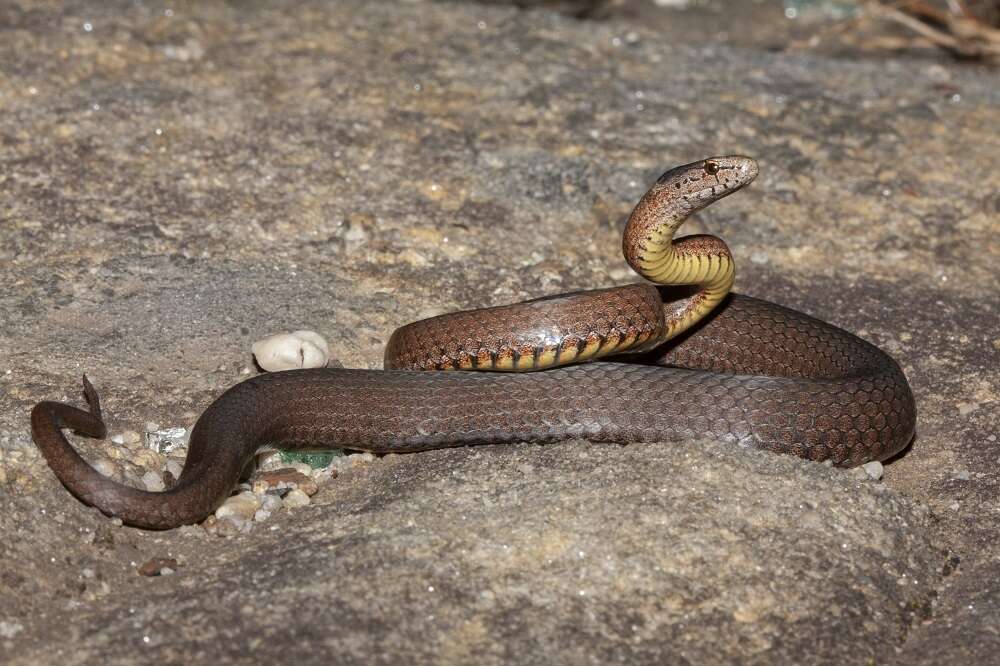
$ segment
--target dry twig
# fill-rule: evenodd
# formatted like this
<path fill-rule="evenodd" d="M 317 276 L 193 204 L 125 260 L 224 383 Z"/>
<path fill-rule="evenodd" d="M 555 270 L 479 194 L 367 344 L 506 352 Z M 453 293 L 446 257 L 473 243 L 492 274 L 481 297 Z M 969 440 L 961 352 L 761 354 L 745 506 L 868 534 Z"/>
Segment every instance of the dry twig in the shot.
<path fill-rule="evenodd" d="M 952 0 L 949 4 L 951 11 L 945 12 L 919 0 L 889 4 L 869 0 L 863 4 L 868 15 L 894 22 L 917 34 L 936 46 L 946 49 L 961 57 L 978 58 L 1000 57 L 1000 31 L 985 24 L 973 16 L 963 2 Z"/>
<path fill-rule="evenodd" d="M 788 49 L 814 48 L 824 39 L 837 36 L 867 50 L 895 50 L 907 48 L 942 48 L 964 59 L 1000 59 L 1000 31 L 979 19 L 970 9 L 965 0 L 946 0 L 947 9 L 942 9 L 924 0 L 895 0 L 890 2 L 875 0 L 859 0 L 860 15 L 833 24 L 804 41 L 792 41 Z M 872 23 L 879 20 L 902 26 L 910 34 L 898 35 L 881 34 L 860 36 L 862 28 L 871 28 Z"/>

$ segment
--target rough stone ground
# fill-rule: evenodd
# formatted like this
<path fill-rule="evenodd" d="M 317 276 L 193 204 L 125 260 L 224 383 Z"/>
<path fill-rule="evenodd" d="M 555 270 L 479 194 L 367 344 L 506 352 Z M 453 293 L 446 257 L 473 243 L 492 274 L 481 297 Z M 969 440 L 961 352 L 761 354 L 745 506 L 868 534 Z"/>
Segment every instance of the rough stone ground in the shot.
<path fill-rule="evenodd" d="M 727 45 L 661 22 L 580 22 L 553 13 L 476 5 L 360 2 L 206 5 L 3 2 L 0 13 L 0 661 L 14 663 L 237 663 L 246 659 L 358 663 L 996 663 L 1000 653 L 999 292 L 1000 93 L 995 71 L 929 60 L 854 60 Z M 706 211 L 690 229 L 723 235 L 739 260 L 738 290 L 817 314 L 880 344 L 902 362 L 918 398 L 918 435 L 911 449 L 887 466 L 884 482 L 804 462 L 697 442 L 684 446 L 513 446 L 396 456 L 358 465 L 318 491 L 309 507 L 276 515 L 252 532 L 221 539 L 195 527 L 154 534 L 117 526 L 69 497 L 29 442 L 27 412 L 38 399 L 79 399 L 79 375 L 85 370 L 102 391 L 112 433 L 140 429 L 145 422 L 189 426 L 214 396 L 250 371 L 249 342 L 280 329 L 312 328 L 326 334 L 336 357 L 347 367 L 380 367 L 381 348 L 394 326 L 438 312 L 632 280 L 618 252 L 620 224 L 649 182 L 668 166 L 727 151 L 756 155 L 763 171 L 754 187 Z M 135 570 L 156 556 L 177 559 L 176 573 L 149 579 Z M 90 457 L 111 451 L 112 443 L 75 440 Z"/>

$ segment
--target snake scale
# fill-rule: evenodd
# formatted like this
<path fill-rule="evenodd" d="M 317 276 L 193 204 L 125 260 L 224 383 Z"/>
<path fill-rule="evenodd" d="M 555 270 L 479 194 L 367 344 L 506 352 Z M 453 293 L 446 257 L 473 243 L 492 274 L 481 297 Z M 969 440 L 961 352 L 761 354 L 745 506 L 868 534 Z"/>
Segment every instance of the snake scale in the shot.
<path fill-rule="evenodd" d="M 547 297 L 519 304 L 444 315 L 405 326 L 393 333 L 386 350 L 385 370 L 305 369 L 258 375 L 232 387 L 208 407 L 193 427 L 185 466 L 177 482 L 163 493 L 139 490 L 105 478 L 80 457 L 61 432 L 64 427 L 94 438 L 106 436 L 97 393 L 84 377 L 84 391 L 90 410 L 50 401 L 38 403 L 30 414 L 34 440 L 60 481 L 80 500 L 130 525 L 159 530 L 196 522 L 210 514 L 231 492 L 247 465 L 263 450 L 343 447 L 380 453 L 418 451 L 444 447 L 520 441 L 545 442 L 574 438 L 618 443 L 715 439 L 844 466 L 888 458 L 908 444 L 915 429 L 915 406 L 908 383 L 898 364 L 881 350 L 846 331 L 782 306 L 729 292 L 734 274 L 732 257 L 721 239 L 700 235 L 674 239 L 674 232 L 690 214 L 750 183 L 757 175 L 757 163 L 745 156 L 714 157 L 668 170 L 645 194 L 628 219 L 622 243 L 627 261 L 642 276 L 661 285 L 692 285 L 690 294 L 667 301 L 664 288 L 647 283 Z"/>

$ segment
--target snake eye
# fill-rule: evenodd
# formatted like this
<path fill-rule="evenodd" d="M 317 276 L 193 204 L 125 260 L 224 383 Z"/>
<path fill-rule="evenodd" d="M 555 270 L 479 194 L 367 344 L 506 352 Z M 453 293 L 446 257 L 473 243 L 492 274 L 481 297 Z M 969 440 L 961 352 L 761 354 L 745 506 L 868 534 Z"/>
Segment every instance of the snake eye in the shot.
<path fill-rule="evenodd" d="M 710 175 L 714 175 L 718 173 L 719 169 L 719 165 L 713 162 L 707 161 L 704 166 L 706 173 Z"/>

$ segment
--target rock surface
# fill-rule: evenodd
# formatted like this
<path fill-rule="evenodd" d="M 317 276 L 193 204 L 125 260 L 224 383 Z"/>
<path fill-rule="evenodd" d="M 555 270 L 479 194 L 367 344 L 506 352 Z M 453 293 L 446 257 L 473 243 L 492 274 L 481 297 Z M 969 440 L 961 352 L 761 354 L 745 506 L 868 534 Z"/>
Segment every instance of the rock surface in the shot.
<path fill-rule="evenodd" d="M 82 629 L 72 624 L 83 609 L 57 610 L 51 620 L 71 630 L 67 641 L 54 644 L 30 635 L 21 643 L 29 662 L 128 661 L 132 654 L 160 663 L 180 654 L 198 655 L 199 661 L 224 661 L 252 651 L 255 661 L 310 662 L 335 654 L 337 663 L 657 663 L 668 657 L 691 663 L 761 660 L 796 663 L 822 640 L 825 657 L 853 663 L 885 658 L 914 622 L 927 617 L 943 554 L 928 542 L 930 512 L 880 486 L 825 467 L 755 452 L 738 457 L 718 444 L 606 446 L 574 442 L 550 446 L 519 446 L 431 452 L 414 465 L 410 456 L 393 456 L 346 475 L 318 503 L 275 528 L 221 542 L 202 536 L 194 546 L 209 556 L 180 556 L 170 581 L 128 580 L 115 592 L 132 597 L 130 614 L 108 599 L 89 605 Z M 150 549 L 170 549 L 170 536 L 142 539 Z M 117 529 L 113 540 L 134 541 L 138 535 Z M 99 566 L 102 572 L 123 567 L 110 557 Z"/>
<path fill-rule="evenodd" d="M 726 46 L 626 21 L 580 22 L 552 13 L 473 5 L 357 2 L 171 7 L 127 2 L 0 5 L 0 263 L 0 661 L 18 663 L 238 662 L 253 659 L 397 663 L 774 662 L 987 663 L 1000 651 L 1000 437 L 996 268 L 1000 259 L 1000 95 L 993 72 L 942 62 L 854 61 Z M 345 367 L 380 367 L 382 346 L 395 326 L 438 312 L 631 281 L 618 249 L 621 222 L 645 187 L 666 167 L 728 151 L 755 155 L 763 172 L 754 187 L 704 212 L 688 230 L 723 235 L 740 263 L 736 289 L 818 315 L 884 346 L 906 369 L 919 404 L 918 436 L 911 450 L 885 467 L 883 482 L 803 462 L 697 442 L 683 447 L 520 446 L 433 452 L 348 465 L 301 509 L 281 509 L 250 533 L 187 528 L 155 534 L 118 526 L 75 501 L 56 481 L 30 442 L 26 414 L 41 399 L 77 400 L 83 370 L 102 391 L 111 433 L 139 430 L 149 421 L 188 428 L 212 398 L 253 371 L 249 343 L 275 330 L 316 329 Z M 113 442 L 75 441 L 89 458 L 131 459 L 126 477 L 147 472 Z M 157 558 L 178 562 L 170 576 L 140 577 L 138 569 Z"/>

